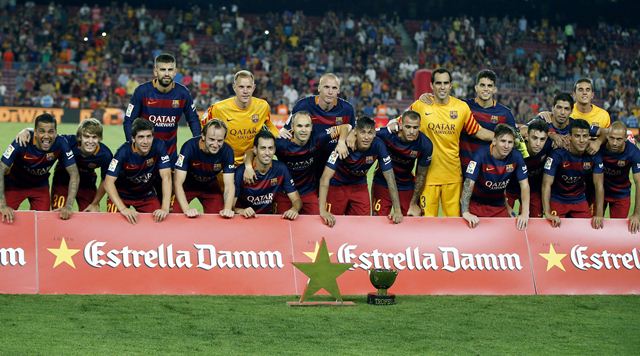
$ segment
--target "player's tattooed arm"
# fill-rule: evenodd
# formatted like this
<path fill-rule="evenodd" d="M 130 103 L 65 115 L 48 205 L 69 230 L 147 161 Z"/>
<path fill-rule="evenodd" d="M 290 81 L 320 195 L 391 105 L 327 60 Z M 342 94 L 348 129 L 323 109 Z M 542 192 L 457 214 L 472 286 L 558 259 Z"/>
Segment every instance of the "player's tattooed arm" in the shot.
<path fill-rule="evenodd" d="M 62 220 L 66 220 L 70 218 L 72 214 L 73 202 L 75 201 L 78 190 L 80 180 L 77 165 L 74 164 L 67 167 L 65 167 L 70 177 L 68 187 L 68 193 L 66 202 L 65 206 L 59 209 L 60 213 L 60 217 Z"/>
<path fill-rule="evenodd" d="M 421 195 L 424 189 L 427 174 L 429 167 L 425 166 L 417 165 L 416 171 L 415 182 L 415 187 L 414 192 L 412 196 L 409 209 L 408 216 L 420 216 L 422 211 L 418 203 Z"/>
<path fill-rule="evenodd" d="M 475 183 L 476 182 L 468 178 L 463 182 L 463 189 L 460 200 L 461 210 L 462 216 L 468 223 L 469 227 L 474 228 L 479 224 L 479 219 L 476 215 L 469 213 L 469 206 L 471 197 Z"/>
<path fill-rule="evenodd" d="M 383 171 L 383 175 L 387 183 L 388 189 L 392 202 L 393 208 L 393 212 L 388 216 L 390 220 L 397 224 L 401 222 L 403 218 L 402 210 L 400 204 L 399 196 L 394 174 L 392 169 L 386 170 L 388 171 Z"/>

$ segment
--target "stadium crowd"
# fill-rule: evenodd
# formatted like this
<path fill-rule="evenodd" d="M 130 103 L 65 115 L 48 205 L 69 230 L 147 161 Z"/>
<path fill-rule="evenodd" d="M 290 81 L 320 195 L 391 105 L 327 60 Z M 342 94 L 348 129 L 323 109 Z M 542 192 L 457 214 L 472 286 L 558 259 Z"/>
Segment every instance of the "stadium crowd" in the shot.
<path fill-rule="evenodd" d="M 558 24 L 545 20 L 533 22 L 524 18 L 453 17 L 435 20 L 401 22 L 397 16 L 388 13 L 373 17 L 328 13 L 321 17 L 307 17 L 300 11 L 258 15 L 241 13 L 235 5 L 222 8 L 193 6 L 186 9 L 157 10 L 127 5 L 66 7 L 55 3 L 43 7 L 28 1 L 17 5 L 10 2 L 0 13 L 3 29 L 0 34 L 3 68 L 0 84 L 0 105 L 66 107 L 124 107 L 138 84 L 148 80 L 153 58 L 165 50 L 177 53 L 180 72 L 175 80 L 189 88 L 198 109 L 203 110 L 213 103 L 232 95 L 233 73 L 241 69 L 251 70 L 257 77 L 257 96 L 270 102 L 275 113 L 289 111 L 299 98 L 316 92 L 318 75 L 327 72 L 338 73 L 343 79 L 341 95 L 351 102 L 358 113 L 373 116 L 377 106 L 389 107 L 391 116 L 404 108 L 413 95 L 412 76 L 416 69 L 443 66 L 451 69 L 455 85 L 454 96 L 462 98 L 473 95 L 473 75 L 482 68 L 493 68 L 500 76 L 498 99 L 513 110 L 519 123 L 548 107 L 557 91 L 570 91 L 574 81 L 582 77 L 593 77 L 597 103 L 609 111 L 613 119 L 621 118 L 632 127 L 636 127 L 640 104 L 640 37 L 638 30 L 605 23 L 594 24 L 593 28 L 578 28 L 572 24 Z"/>

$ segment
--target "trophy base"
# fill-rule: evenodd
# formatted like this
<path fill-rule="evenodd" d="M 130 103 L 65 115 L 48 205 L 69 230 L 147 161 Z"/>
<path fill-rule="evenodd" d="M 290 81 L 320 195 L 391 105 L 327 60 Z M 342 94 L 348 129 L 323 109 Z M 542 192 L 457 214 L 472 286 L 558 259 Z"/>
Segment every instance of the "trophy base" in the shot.
<path fill-rule="evenodd" d="M 367 302 L 368 304 L 377 305 L 391 305 L 395 304 L 395 295 L 393 294 L 383 295 L 379 295 L 376 293 L 369 293 L 367 297 Z"/>

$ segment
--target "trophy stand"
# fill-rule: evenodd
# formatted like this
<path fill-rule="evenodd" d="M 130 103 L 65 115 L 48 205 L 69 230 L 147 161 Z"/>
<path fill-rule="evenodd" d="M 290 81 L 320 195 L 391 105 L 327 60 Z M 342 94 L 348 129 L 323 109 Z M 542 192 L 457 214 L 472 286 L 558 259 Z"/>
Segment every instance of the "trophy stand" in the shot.
<path fill-rule="evenodd" d="M 391 305 L 395 304 L 395 295 L 387 292 L 388 288 L 392 286 L 397 276 L 397 270 L 387 269 L 374 269 L 369 271 L 370 280 L 373 286 L 377 289 L 377 293 L 369 293 L 367 296 L 367 303 L 374 305 Z"/>

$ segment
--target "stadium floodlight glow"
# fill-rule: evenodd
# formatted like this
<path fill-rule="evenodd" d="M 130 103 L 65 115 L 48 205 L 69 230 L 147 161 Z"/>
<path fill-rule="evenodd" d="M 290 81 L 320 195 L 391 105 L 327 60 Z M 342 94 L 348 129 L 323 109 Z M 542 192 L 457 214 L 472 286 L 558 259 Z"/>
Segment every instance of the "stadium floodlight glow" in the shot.
<path fill-rule="evenodd" d="M 83 39 L 86 43 L 88 41 L 88 37 L 84 37 Z"/>
<path fill-rule="evenodd" d="M 106 37 L 107 35 L 107 33 L 106 32 L 102 32 L 101 36 L 102 34 L 102 37 Z"/>
<path fill-rule="evenodd" d="M 267 37 L 268 36 L 270 32 L 268 31 L 270 30 L 265 30 L 264 33 Z"/>

